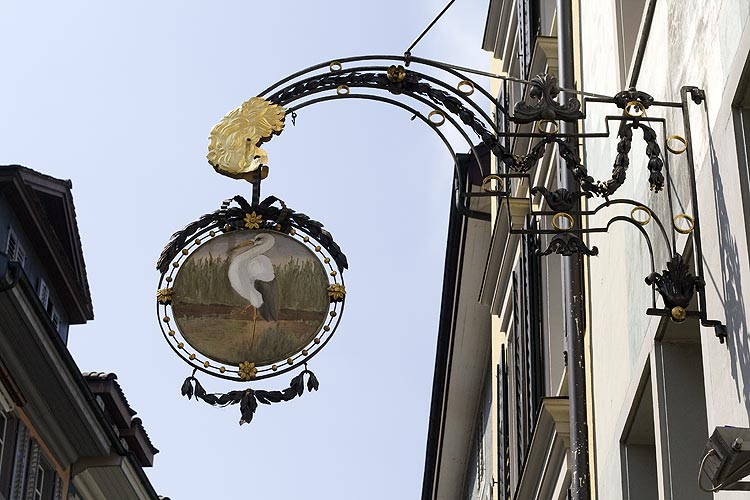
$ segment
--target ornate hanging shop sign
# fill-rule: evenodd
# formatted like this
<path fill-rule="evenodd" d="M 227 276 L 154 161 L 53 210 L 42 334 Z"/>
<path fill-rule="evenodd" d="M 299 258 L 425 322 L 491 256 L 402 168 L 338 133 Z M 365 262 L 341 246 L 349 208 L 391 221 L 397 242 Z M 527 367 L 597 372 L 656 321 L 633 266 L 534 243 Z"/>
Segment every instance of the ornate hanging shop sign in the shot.
<path fill-rule="evenodd" d="M 159 259 L 158 316 L 165 337 L 176 353 L 194 369 L 183 385 L 182 394 L 219 406 L 240 404 L 243 422 L 250 422 L 258 405 L 287 401 L 317 388 L 319 383 L 306 364 L 331 338 L 340 320 L 346 294 L 342 274 L 347 267 L 346 258 L 320 223 L 290 209 L 275 196 L 260 200 L 260 183 L 268 174 L 268 156 L 261 146 L 283 131 L 287 114 L 294 125 L 297 113 L 317 103 L 356 99 L 383 103 L 405 110 L 412 121 L 428 126 L 442 140 L 454 162 L 454 208 L 461 216 L 489 221 L 491 215 L 476 208 L 483 197 L 495 197 L 507 216 L 507 232 L 531 239 L 536 255 L 597 256 L 598 247 L 589 247 L 589 236 L 608 232 L 614 224 L 630 226 L 643 236 L 652 271 L 644 278 L 652 296 L 646 314 L 681 322 L 691 318 L 712 329 L 721 343 L 727 338 L 726 325 L 708 314 L 696 179 L 690 128 L 690 108 L 695 104 L 708 111 L 704 91 L 694 87 L 682 87 L 679 102 L 663 102 L 633 88 L 608 96 L 568 89 L 566 101 L 559 103 L 561 89 L 552 75 L 541 75 L 526 81 L 478 72 L 499 80 L 499 94 L 491 93 L 472 80 L 473 70 L 407 55 L 399 56 L 360 56 L 327 61 L 285 77 L 225 116 L 210 133 L 208 161 L 219 174 L 253 183 L 252 202 L 236 196 L 175 234 Z M 221 394 L 208 393 L 195 377 L 198 372 L 241 382 L 252 382 L 295 370 L 302 369 L 283 391 L 267 391 L 249 388 Z M 580 140 L 609 139 L 617 141 L 610 179 L 596 180 L 579 155 Z M 637 171 L 651 190 L 648 201 L 620 197 L 630 169 Z M 557 189 L 542 169 L 543 160 L 557 155 L 573 181 Z M 585 120 L 588 105 L 606 106 L 601 124 L 587 132 L 559 125 Z M 459 155 L 441 127 L 451 127 L 471 153 Z M 646 155 L 631 166 L 632 143 L 642 139 Z M 483 167 L 482 149 L 495 158 L 494 166 Z M 666 117 L 681 111 L 682 125 Z M 689 260 L 680 253 L 692 248 Z M 470 173 L 465 159 L 477 167 Z M 691 213 L 679 212 L 685 202 Z M 522 99 L 514 104 L 509 101 L 512 95 Z M 484 111 L 493 106 L 494 118 Z"/>
<path fill-rule="evenodd" d="M 322 224 L 290 209 L 284 202 L 273 196 L 259 202 L 260 181 L 268 174 L 267 155 L 258 145 L 283 129 L 284 109 L 261 98 L 253 98 L 226 116 L 211 132 L 208 159 L 218 173 L 237 179 L 245 179 L 253 183 L 253 204 L 239 196 L 225 201 L 217 211 L 203 216 L 175 234 L 160 256 L 157 267 L 161 274 L 157 292 L 158 317 L 165 338 L 173 350 L 194 369 L 182 386 L 182 395 L 216 406 L 239 404 L 242 416 L 240 424 L 250 422 L 258 405 L 287 401 L 318 388 L 318 380 L 306 364 L 330 340 L 340 321 L 346 295 L 342 272 L 347 268 L 346 258 Z M 248 388 L 221 394 L 207 393 L 196 377 L 197 372 L 239 382 L 250 382 L 283 374 L 298 368 L 304 368 L 283 391 L 270 391 Z"/>

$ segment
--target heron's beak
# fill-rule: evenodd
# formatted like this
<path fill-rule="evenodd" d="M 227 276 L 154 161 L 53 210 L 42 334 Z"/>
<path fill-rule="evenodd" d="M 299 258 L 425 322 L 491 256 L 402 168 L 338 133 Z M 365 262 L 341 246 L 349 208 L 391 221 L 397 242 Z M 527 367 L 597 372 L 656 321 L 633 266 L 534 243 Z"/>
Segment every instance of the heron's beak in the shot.
<path fill-rule="evenodd" d="M 252 239 L 247 241 L 246 241 L 237 245 L 230 250 L 231 251 L 238 250 L 238 249 L 254 245 L 256 240 Z"/>

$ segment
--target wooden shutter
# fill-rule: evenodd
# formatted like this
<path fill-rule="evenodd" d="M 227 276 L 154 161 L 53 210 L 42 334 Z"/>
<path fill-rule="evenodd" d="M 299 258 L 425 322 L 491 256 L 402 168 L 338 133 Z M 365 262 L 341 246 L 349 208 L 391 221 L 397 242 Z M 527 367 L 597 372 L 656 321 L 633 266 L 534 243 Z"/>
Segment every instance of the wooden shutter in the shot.
<path fill-rule="evenodd" d="M 503 346 L 501 353 L 501 360 L 497 367 L 497 402 L 498 406 L 497 410 L 498 462 L 497 471 L 499 496 L 500 500 L 508 500 L 511 498 L 510 471 L 511 460 L 510 455 L 510 444 L 508 432 L 509 428 L 508 401 L 508 376 L 507 367 L 506 350 Z"/>
<path fill-rule="evenodd" d="M 544 370 L 542 346 L 542 332 L 540 258 L 536 253 L 539 244 L 536 236 L 527 233 L 521 240 L 520 258 L 512 275 L 513 319 L 509 345 L 512 367 L 513 390 L 516 442 L 517 463 L 519 474 L 523 469 L 544 393 Z M 526 229 L 534 229 L 535 221 L 529 220 L 526 225 Z"/>
<path fill-rule="evenodd" d="M 11 485 L 10 500 L 22 500 L 27 475 L 28 457 L 30 449 L 30 444 L 29 431 L 22 422 L 19 422 L 16 443 L 14 461 L 13 477 Z"/>

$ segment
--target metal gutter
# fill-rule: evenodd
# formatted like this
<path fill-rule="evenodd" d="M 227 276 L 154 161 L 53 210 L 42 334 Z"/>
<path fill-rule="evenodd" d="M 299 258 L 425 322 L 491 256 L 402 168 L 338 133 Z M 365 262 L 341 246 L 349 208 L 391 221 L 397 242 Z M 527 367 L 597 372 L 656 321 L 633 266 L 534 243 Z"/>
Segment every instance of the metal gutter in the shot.
<path fill-rule="evenodd" d="M 587 402 L 584 340 L 585 336 L 585 321 L 583 268 L 581 254 L 577 254 L 562 259 L 563 306 L 567 351 L 567 364 L 570 413 L 570 443 L 571 453 L 570 460 L 571 482 L 570 492 L 572 500 L 590 500 L 591 496 L 590 484 L 588 431 L 587 416 Z M 557 0 L 558 65 L 559 71 L 559 83 L 562 88 L 575 88 L 575 72 L 573 56 L 573 25 L 572 0 Z M 566 167 L 564 161 L 561 157 L 558 166 L 558 187 L 574 191 L 580 190 L 578 184 L 572 174 Z M 576 133 L 577 123 L 561 121 L 560 130 L 562 134 Z M 561 99 L 564 103 L 571 95 L 567 92 L 561 92 Z M 576 215 L 575 225 L 581 228 L 581 217 Z"/>
<path fill-rule="evenodd" d="M 30 307 L 35 311 L 36 315 L 46 321 L 42 321 L 45 325 L 42 332 L 52 344 L 66 370 L 76 386 L 73 390 L 78 389 L 99 427 L 109 443 L 111 451 L 118 456 L 127 458 L 135 464 L 139 463 L 134 454 L 123 444 L 104 411 L 99 405 L 93 393 L 84 378 L 62 339 L 57 333 L 38 299 L 32 285 L 25 274 L 21 271 L 17 286 L 2 293 L 18 294 L 17 301 L 25 298 Z M 136 469 L 136 473 L 153 500 L 158 500 L 158 496 L 142 468 L 138 465 Z M 94 457 L 81 457 L 84 462 L 88 461 Z M 71 469 L 79 468 L 75 464 L 71 464 Z"/>
<path fill-rule="evenodd" d="M 459 299 L 459 288 L 461 269 L 460 263 L 462 259 L 466 231 L 468 226 L 465 219 L 457 211 L 453 202 L 450 208 L 440 316 L 439 321 L 434 376 L 426 448 L 426 453 L 421 500 L 432 500 L 436 497 L 439 480 L 440 459 L 444 430 L 444 420 L 448 398 L 448 381 L 450 377 L 451 351 L 455 330 L 454 325 Z"/>

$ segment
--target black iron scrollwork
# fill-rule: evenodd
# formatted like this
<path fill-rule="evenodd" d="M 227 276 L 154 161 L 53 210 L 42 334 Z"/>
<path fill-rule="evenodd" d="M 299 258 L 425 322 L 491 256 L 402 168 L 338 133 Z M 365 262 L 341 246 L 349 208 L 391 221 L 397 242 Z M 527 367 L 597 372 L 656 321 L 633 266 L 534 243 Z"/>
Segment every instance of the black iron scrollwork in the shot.
<path fill-rule="evenodd" d="M 657 142 L 656 132 L 650 127 L 642 123 L 634 122 L 628 122 L 622 124 L 618 132 L 619 141 L 611 179 L 599 184 L 598 191 L 603 196 L 611 196 L 624 182 L 626 178 L 626 172 L 630 163 L 629 154 L 631 148 L 633 131 L 636 128 L 641 128 L 646 145 L 646 153 L 649 158 L 648 167 L 650 174 L 649 179 L 650 189 L 655 192 L 661 191 L 664 186 L 664 178 L 662 172 L 663 162 L 661 158 L 661 150 Z"/>
<path fill-rule="evenodd" d="M 631 149 L 633 130 L 629 123 L 623 123 L 618 132 L 619 141 L 617 147 L 617 155 L 615 159 L 611 179 L 605 182 L 601 186 L 604 195 L 609 196 L 615 192 L 624 182 L 626 178 L 626 173 L 630 162 L 629 157 L 629 153 Z"/>
<path fill-rule="evenodd" d="M 534 195 L 541 193 L 550 208 L 556 212 L 569 212 L 578 208 L 580 197 L 584 196 L 588 198 L 594 195 L 590 193 L 573 191 L 563 188 L 558 189 L 554 191 L 550 191 L 540 186 L 536 186 L 531 189 L 531 194 Z"/>
<path fill-rule="evenodd" d="M 688 87 L 685 89 L 689 92 L 694 103 L 699 105 L 703 103 L 706 97 L 705 91 L 696 87 Z"/>
<path fill-rule="evenodd" d="M 646 277 L 645 282 L 651 286 L 655 286 L 662 297 L 666 307 L 672 309 L 677 307 L 686 308 L 692 299 L 696 289 L 705 286 L 702 278 L 691 275 L 688 266 L 684 261 L 681 255 L 676 253 L 672 259 L 667 263 L 667 269 L 663 270 L 661 274 L 657 273 L 652 273 Z"/>
<path fill-rule="evenodd" d="M 647 125 L 633 121 L 622 124 L 618 132 L 619 140 L 611 178 L 605 181 L 595 181 L 588 173 L 570 142 L 560 139 L 556 139 L 561 157 L 565 160 L 567 168 L 571 171 L 581 187 L 583 191 L 606 198 L 612 195 L 626 181 L 626 173 L 630 163 L 629 154 L 631 148 L 633 129 L 638 128 L 642 129 L 644 138 L 647 144 L 646 153 L 649 158 L 648 168 L 650 172 L 649 179 L 650 189 L 655 192 L 661 191 L 664 186 L 664 177 L 662 173 L 663 162 L 655 131 Z"/>
<path fill-rule="evenodd" d="M 518 155 L 513 157 L 513 163 L 508 166 L 510 170 L 521 173 L 526 173 L 537 164 L 540 159 L 544 156 L 547 145 L 555 140 L 555 139 L 552 135 L 541 140 L 531 148 L 528 154 L 522 156 Z"/>
<path fill-rule="evenodd" d="M 173 235 L 170 241 L 161 253 L 157 263 L 157 269 L 162 273 L 166 272 L 171 261 L 195 233 L 214 224 L 224 231 L 244 228 L 244 219 L 247 214 L 254 212 L 264 218 L 260 228 L 288 233 L 293 229 L 300 229 L 306 232 L 320 243 L 329 253 L 340 269 L 349 268 L 347 259 L 328 231 L 323 228 L 323 224 L 302 213 L 298 213 L 287 207 L 283 201 L 273 196 L 268 197 L 257 205 L 252 205 L 239 195 L 228 201 L 234 201 L 240 206 L 234 207 L 223 206 L 217 211 L 204 215 Z"/>
<path fill-rule="evenodd" d="M 524 124 L 539 120 L 557 120 L 574 121 L 585 117 L 580 110 L 581 105 L 579 99 L 571 98 L 564 104 L 558 103 L 556 99 L 560 91 L 555 75 L 547 74 L 534 77 L 529 85 L 529 96 L 537 102 L 531 105 L 524 101 L 517 102 L 514 108 L 514 116 L 510 118 L 514 123 Z"/>
<path fill-rule="evenodd" d="M 625 110 L 628 105 L 635 102 L 641 104 L 645 110 L 654 103 L 654 98 L 650 95 L 644 92 L 636 90 L 633 86 L 629 89 L 618 93 L 614 96 L 613 101 L 618 108 Z"/>
<path fill-rule="evenodd" d="M 538 255 L 545 256 L 554 253 L 565 256 L 569 256 L 578 253 L 590 256 L 597 256 L 599 251 L 597 247 L 590 248 L 575 234 L 566 232 L 555 235 L 551 240 L 546 251 L 538 251 Z"/>
<path fill-rule="evenodd" d="M 593 177 L 589 176 L 586 168 L 582 165 L 575 146 L 568 140 L 557 139 L 558 148 L 559 154 L 565 161 L 566 166 L 571 172 L 583 191 L 593 194 L 600 194 L 599 187 L 599 183 L 596 182 Z"/>
<path fill-rule="evenodd" d="M 186 378 L 181 388 L 181 394 L 191 400 L 193 396 L 213 406 L 224 407 L 239 404 L 241 414 L 240 425 L 251 422 L 259 403 L 267 405 L 284 401 L 288 401 L 303 395 L 306 385 L 308 392 L 317 391 L 319 387 L 319 381 L 312 371 L 305 369 L 291 380 L 289 387 L 281 391 L 272 391 L 248 389 L 228 392 L 224 394 L 207 393 L 194 374 Z M 308 375 L 308 379 L 305 385 L 304 375 Z"/>
<path fill-rule="evenodd" d="M 663 162 L 661 158 L 661 150 L 657 142 L 657 137 L 656 133 L 652 128 L 641 123 L 638 125 L 643 131 L 644 140 L 647 144 L 646 149 L 646 155 L 650 158 L 647 167 L 650 172 L 649 179 L 650 189 L 655 192 L 661 191 L 664 186 L 664 177 L 662 173 Z"/>
<path fill-rule="evenodd" d="M 342 84 L 351 87 L 361 87 L 383 89 L 395 94 L 426 97 L 435 104 L 443 107 L 452 114 L 458 117 L 460 121 L 472 129 L 499 160 L 511 168 L 518 165 L 519 160 L 506 150 L 495 135 L 486 128 L 473 111 L 465 106 L 461 99 L 443 90 L 435 88 L 427 82 L 423 81 L 418 73 L 406 69 L 403 76 L 399 70 L 397 76 L 392 69 L 389 77 L 388 72 L 345 72 L 314 77 L 300 82 L 276 93 L 267 98 L 270 102 L 286 106 L 293 101 L 314 93 L 335 89 Z"/>

